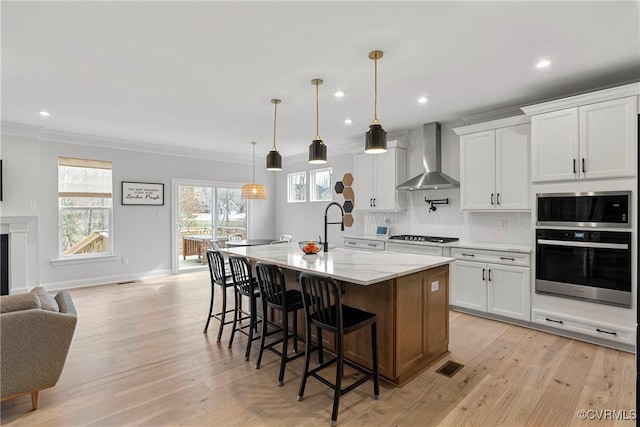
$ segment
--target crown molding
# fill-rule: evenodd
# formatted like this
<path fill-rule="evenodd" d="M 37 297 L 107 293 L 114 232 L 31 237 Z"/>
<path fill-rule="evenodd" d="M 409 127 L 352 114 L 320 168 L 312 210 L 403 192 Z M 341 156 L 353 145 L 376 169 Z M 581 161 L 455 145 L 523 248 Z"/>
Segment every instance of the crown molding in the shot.
<path fill-rule="evenodd" d="M 584 105 L 616 99 L 631 96 L 635 96 L 640 95 L 640 82 L 635 82 L 630 84 L 591 92 L 549 101 L 547 102 L 521 107 L 521 110 L 528 115 L 534 115 L 569 108 L 578 107 Z"/>
<path fill-rule="evenodd" d="M 0 124 L 0 132 L 5 135 L 17 136 L 22 137 L 38 138 L 41 131 L 42 127 L 38 126 L 30 125 L 19 123 L 2 121 Z"/>
<path fill-rule="evenodd" d="M 122 150 L 183 157 L 250 165 L 254 162 L 252 155 L 241 155 L 216 152 L 205 150 L 179 147 L 122 139 L 82 134 L 70 132 L 53 130 L 31 125 L 9 122 L 2 122 L 2 134 L 36 138 L 43 142 L 50 142 L 74 144 Z"/>
<path fill-rule="evenodd" d="M 531 117 L 523 114 L 520 115 L 486 122 L 479 123 L 451 129 L 458 135 L 462 135 L 507 127 L 530 123 L 531 121 Z"/>

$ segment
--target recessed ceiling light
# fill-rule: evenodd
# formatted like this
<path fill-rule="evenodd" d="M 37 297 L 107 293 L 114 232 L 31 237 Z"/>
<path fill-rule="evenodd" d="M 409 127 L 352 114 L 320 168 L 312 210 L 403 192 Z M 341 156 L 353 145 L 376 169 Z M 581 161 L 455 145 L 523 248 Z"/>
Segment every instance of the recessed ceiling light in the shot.
<path fill-rule="evenodd" d="M 344 91 L 337 91 L 334 93 L 335 97 L 339 98 L 344 97 L 345 93 Z"/>
<path fill-rule="evenodd" d="M 38 112 L 41 116 L 45 116 L 46 117 L 50 116 L 50 113 L 44 110 L 38 110 Z"/>
<path fill-rule="evenodd" d="M 423 104 L 428 102 L 428 98 L 423 96 L 418 99 L 418 102 Z"/>
<path fill-rule="evenodd" d="M 536 67 L 539 68 L 544 68 L 548 67 L 551 63 L 551 62 L 552 61 L 544 59 L 546 60 L 542 60 L 536 64 Z"/>
<path fill-rule="evenodd" d="M 352 124 L 353 120 L 352 122 L 352 119 L 348 118 L 349 119 L 345 119 L 344 122 L 346 124 Z"/>

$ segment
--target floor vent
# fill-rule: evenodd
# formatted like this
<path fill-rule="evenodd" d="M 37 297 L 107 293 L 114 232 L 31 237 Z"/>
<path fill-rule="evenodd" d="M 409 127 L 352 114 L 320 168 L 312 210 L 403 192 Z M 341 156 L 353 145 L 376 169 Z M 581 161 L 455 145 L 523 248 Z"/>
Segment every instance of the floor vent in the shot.
<path fill-rule="evenodd" d="M 451 361 L 447 361 L 446 363 L 439 368 L 436 372 L 445 376 L 450 377 L 451 377 L 457 373 L 464 365 Z"/>

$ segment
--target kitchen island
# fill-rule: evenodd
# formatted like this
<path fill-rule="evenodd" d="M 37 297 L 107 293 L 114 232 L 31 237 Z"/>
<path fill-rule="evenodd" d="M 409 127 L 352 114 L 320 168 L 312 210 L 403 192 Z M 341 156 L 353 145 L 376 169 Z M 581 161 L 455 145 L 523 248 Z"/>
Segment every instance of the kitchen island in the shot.
<path fill-rule="evenodd" d="M 451 258 L 415 254 L 383 252 L 369 252 L 338 248 L 330 249 L 328 253 L 321 252 L 316 255 L 304 255 L 296 244 L 285 244 L 224 249 L 230 254 L 245 256 L 253 261 L 259 261 L 278 265 L 286 271 L 288 286 L 297 286 L 294 272 L 306 272 L 329 276 L 340 282 L 343 288 L 343 303 L 377 314 L 378 327 L 378 351 L 380 376 L 395 384 L 401 385 L 409 381 L 448 352 L 449 332 L 449 289 L 449 263 L 455 261 Z M 368 329 L 345 336 L 345 357 L 366 366 L 371 367 L 371 349 Z M 323 333 L 323 344 L 328 351 L 335 349 L 334 337 L 328 333 Z"/>

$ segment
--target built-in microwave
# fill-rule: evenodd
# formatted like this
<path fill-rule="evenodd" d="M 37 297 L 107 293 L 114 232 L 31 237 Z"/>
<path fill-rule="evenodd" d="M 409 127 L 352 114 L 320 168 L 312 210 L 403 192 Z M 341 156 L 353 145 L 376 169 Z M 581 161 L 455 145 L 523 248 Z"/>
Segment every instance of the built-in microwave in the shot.
<path fill-rule="evenodd" d="M 541 226 L 588 227 L 596 227 L 631 228 L 630 219 L 631 191 L 616 191 L 610 192 L 557 193 L 537 193 L 537 215 L 536 225 Z"/>

